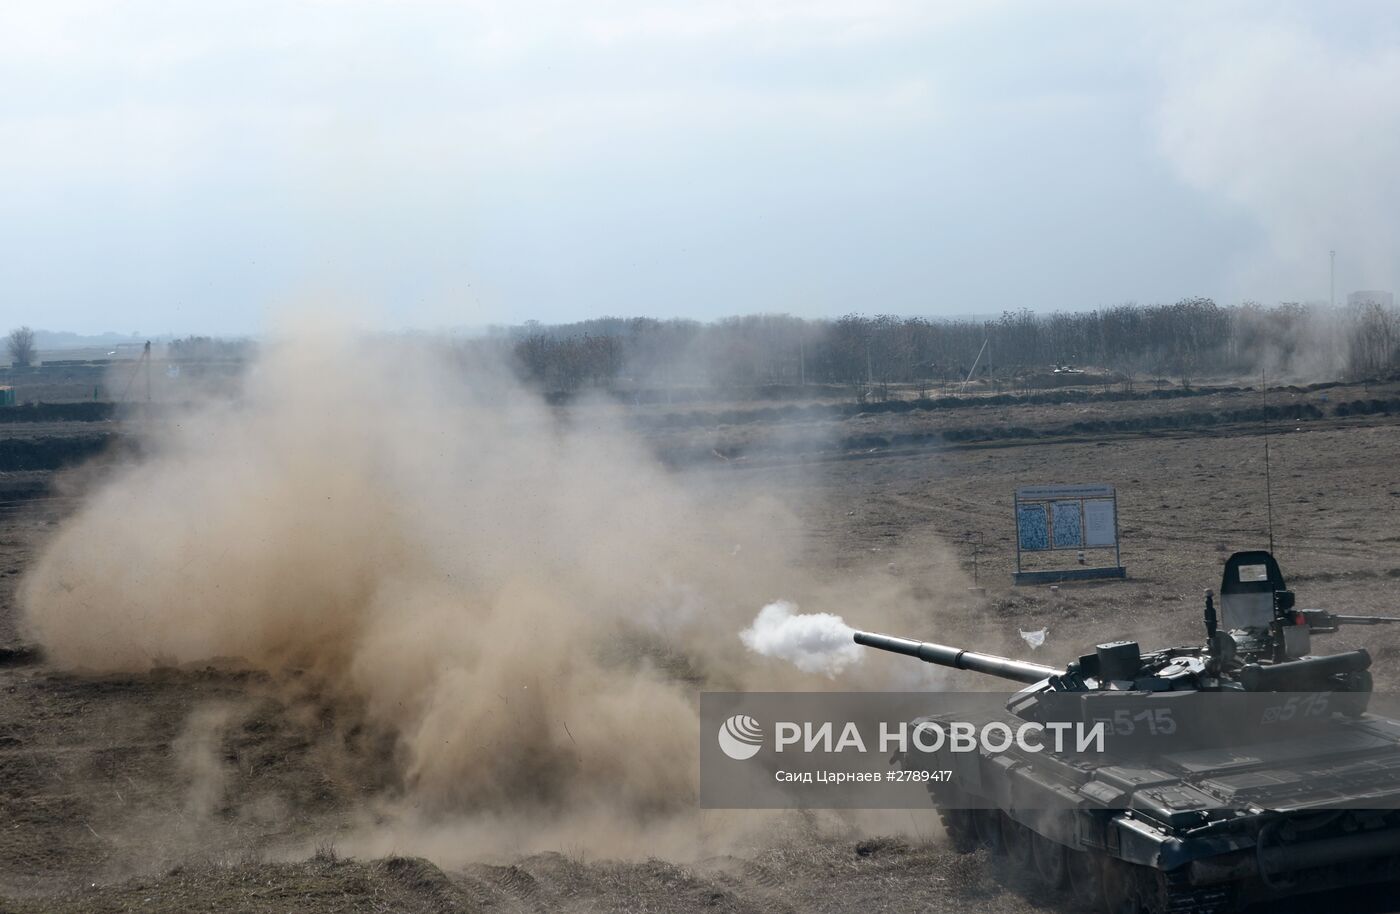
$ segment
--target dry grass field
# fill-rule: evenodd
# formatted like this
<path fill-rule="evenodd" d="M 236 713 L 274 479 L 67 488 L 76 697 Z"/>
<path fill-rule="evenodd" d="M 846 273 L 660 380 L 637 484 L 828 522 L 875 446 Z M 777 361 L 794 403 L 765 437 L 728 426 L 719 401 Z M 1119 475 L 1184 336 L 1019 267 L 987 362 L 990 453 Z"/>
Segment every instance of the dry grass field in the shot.
<path fill-rule="evenodd" d="M 983 852 L 958 856 L 924 818 L 874 822 L 794 813 L 773 817 L 760 840 L 701 859 L 611 859 L 587 844 L 520 853 L 509 844 L 476 860 L 355 854 L 337 836 L 375 823 L 377 797 L 393 789 L 382 762 L 391 749 L 376 733 L 335 725 L 312 680 L 291 688 L 229 657 L 124 676 L 55 668 L 20 628 L 15 604 L 18 581 L 103 470 L 8 469 L 0 475 L 0 912 L 199 911 L 293 912 L 372 911 L 1068 911 L 1066 899 L 1021 892 L 1017 877 Z M 1199 640 L 1202 589 L 1217 586 L 1222 560 L 1233 550 L 1267 546 L 1262 425 L 1248 416 L 1258 393 L 1226 392 L 1206 397 L 1013 405 L 740 422 L 659 421 L 665 409 L 636 416 L 642 446 L 672 457 L 673 470 L 736 500 L 762 494 L 790 508 L 801 522 L 792 534 L 812 576 L 891 575 L 910 583 L 921 628 L 895 634 L 1026 655 L 1019 629 L 1049 629 L 1035 660 L 1063 663 L 1097 641 L 1134 636 L 1149 645 Z M 1337 403 L 1398 397 L 1400 388 L 1356 387 L 1271 392 L 1274 404 L 1313 404 L 1318 415 L 1270 423 L 1275 550 L 1302 606 L 1399 615 L 1400 412 L 1336 415 Z M 1014 588 L 1011 494 L 1016 485 L 1104 481 L 1118 487 L 1125 581 Z M 1400 688 L 1400 630 L 1334 634 L 1329 646 L 1370 648 L 1379 690 Z M 8 437 L 82 438 L 109 433 L 105 420 L 0 429 Z M 1386 897 L 1373 893 L 1342 898 L 1334 910 L 1397 910 Z M 862 605 L 842 609 L 848 623 L 863 628 Z M 979 542 L 977 592 L 970 590 L 973 542 Z M 981 429 L 960 442 L 947 439 L 954 429 Z"/>

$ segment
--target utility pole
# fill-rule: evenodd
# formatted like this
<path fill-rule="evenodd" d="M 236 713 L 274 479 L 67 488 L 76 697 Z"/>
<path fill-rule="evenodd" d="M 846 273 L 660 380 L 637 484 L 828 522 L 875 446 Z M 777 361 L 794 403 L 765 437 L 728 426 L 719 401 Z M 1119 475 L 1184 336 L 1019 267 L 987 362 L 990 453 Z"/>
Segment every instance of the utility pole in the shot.
<path fill-rule="evenodd" d="M 1269 423 L 1267 399 L 1267 382 L 1266 369 L 1261 369 L 1261 392 L 1263 404 L 1263 425 L 1264 461 L 1266 488 L 1266 520 L 1270 553 L 1274 552 L 1274 539 L 1272 523 L 1272 508 L 1269 439 Z"/>
<path fill-rule="evenodd" d="M 994 374 L 992 360 L 992 355 L 988 347 L 987 358 L 987 364 L 988 386 L 994 393 L 998 392 L 995 387 Z M 989 348 L 990 336 L 990 323 L 984 323 L 984 332 L 986 335 L 986 341 Z"/>

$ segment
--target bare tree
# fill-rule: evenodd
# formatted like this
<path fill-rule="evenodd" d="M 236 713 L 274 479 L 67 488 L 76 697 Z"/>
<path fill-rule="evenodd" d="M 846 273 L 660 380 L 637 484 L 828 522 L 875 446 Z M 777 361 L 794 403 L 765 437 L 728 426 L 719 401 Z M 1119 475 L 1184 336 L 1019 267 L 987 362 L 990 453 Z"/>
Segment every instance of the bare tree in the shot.
<path fill-rule="evenodd" d="M 15 367 L 27 367 L 32 364 L 35 354 L 35 335 L 33 330 L 25 325 L 10 332 L 8 338 L 8 346 L 11 358 L 11 364 Z"/>

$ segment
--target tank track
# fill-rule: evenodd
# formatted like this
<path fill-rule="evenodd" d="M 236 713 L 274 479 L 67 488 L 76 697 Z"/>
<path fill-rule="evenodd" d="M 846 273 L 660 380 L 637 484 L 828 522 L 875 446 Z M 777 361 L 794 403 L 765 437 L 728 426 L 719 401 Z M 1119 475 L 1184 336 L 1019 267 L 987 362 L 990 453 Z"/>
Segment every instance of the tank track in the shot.
<path fill-rule="evenodd" d="M 1161 914 L 1224 914 L 1235 909 L 1233 894 L 1228 885 L 1191 886 L 1184 871 L 1163 874 L 1165 897 L 1160 908 Z"/>
<path fill-rule="evenodd" d="M 967 810 L 938 808 L 939 819 L 951 843 L 959 853 L 969 853 L 978 846 L 978 841 L 971 817 Z"/>
<path fill-rule="evenodd" d="M 1184 871 L 1165 873 L 1143 865 L 1131 864 L 1111 858 L 1101 852 L 1069 852 L 1093 854 L 1095 866 L 1105 873 L 1116 867 L 1117 880 L 1104 877 L 1099 886 L 1104 887 L 1095 909 L 1113 914 L 1225 914 L 1236 910 L 1235 898 L 1230 885 L 1193 886 Z M 1006 854 L 1005 844 L 978 830 L 975 813 L 969 810 L 939 806 L 936 811 L 956 852 L 968 853 L 982 847 L 995 856 Z M 1061 885 L 1047 885 L 1052 892 L 1066 889 Z M 1117 889 L 1105 887 L 1115 885 Z"/>

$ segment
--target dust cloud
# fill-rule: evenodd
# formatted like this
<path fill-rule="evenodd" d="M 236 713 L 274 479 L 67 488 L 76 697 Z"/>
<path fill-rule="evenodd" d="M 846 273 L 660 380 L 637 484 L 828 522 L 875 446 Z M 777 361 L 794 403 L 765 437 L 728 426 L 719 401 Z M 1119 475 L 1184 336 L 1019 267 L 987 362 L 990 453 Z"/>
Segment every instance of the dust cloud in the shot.
<path fill-rule="evenodd" d="M 900 580 L 816 582 L 800 567 L 801 527 L 785 506 L 763 496 L 737 497 L 722 473 L 668 474 L 604 403 L 555 412 L 496 366 L 438 343 L 371 339 L 319 328 L 266 344 L 233 396 L 212 399 L 150 423 L 140 458 L 112 472 L 58 532 L 21 586 L 25 625 L 55 663 L 74 670 L 137 671 L 227 657 L 306 683 L 392 741 L 393 819 L 380 817 L 369 836 L 388 836 L 396 848 L 443 846 L 468 854 L 476 840 L 498 847 L 513 832 L 535 846 L 582 841 L 605 853 L 613 835 L 646 841 L 718 828 L 719 816 L 697 824 L 697 692 L 702 688 L 850 688 L 889 686 L 879 675 L 910 676 L 905 666 L 866 664 L 832 680 L 842 663 L 807 671 L 751 653 L 738 637 L 760 606 L 783 593 L 818 611 L 843 604 L 859 606 L 863 622 L 910 630 L 916 604 Z M 213 718 L 196 720 L 185 757 L 208 760 Z M 190 773 L 208 787 L 192 801 L 206 809 L 219 795 L 221 780 Z"/>
<path fill-rule="evenodd" d="M 194 709 L 184 728 L 171 746 L 181 778 L 186 784 L 184 814 L 188 822 L 200 823 L 210 818 L 223 801 L 228 784 L 228 770 L 220 754 L 222 735 L 235 718 L 235 708 L 226 704 L 211 704 Z"/>
<path fill-rule="evenodd" d="M 1392 165 L 1400 150 L 1400 53 L 1392 41 L 1342 42 L 1337 35 L 1307 29 L 1286 15 L 1260 22 L 1243 19 L 1227 24 L 1188 21 L 1184 38 L 1166 47 L 1159 58 L 1161 97 L 1155 120 L 1160 149 L 1169 167 L 1184 183 L 1223 202 L 1231 213 L 1253 221 L 1260 241 L 1250 254 L 1235 265 L 1234 291 L 1273 300 L 1329 300 L 1330 251 L 1336 251 L 1336 300 L 1357 289 L 1394 289 L 1398 280 L 1394 252 L 1400 240 L 1395 213 L 1400 203 L 1400 182 Z"/>

